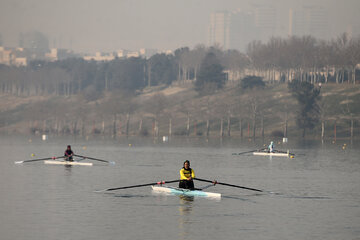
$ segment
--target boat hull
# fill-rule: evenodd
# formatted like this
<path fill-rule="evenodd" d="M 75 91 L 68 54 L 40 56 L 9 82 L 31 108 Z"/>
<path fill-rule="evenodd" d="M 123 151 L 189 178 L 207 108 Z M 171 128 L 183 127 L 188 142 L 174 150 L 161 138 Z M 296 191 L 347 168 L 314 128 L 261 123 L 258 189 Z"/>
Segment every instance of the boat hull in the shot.
<path fill-rule="evenodd" d="M 264 156 L 269 156 L 284 157 L 290 157 L 291 154 L 290 153 L 280 152 L 275 152 L 271 153 L 267 152 L 253 152 L 253 155 Z"/>
<path fill-rule="evenodd" d="M 198 190 L 194 190 L 182 189 L 170 187 L 156 186 L 152 186 L 153 191 L 159 193 L 163 193 L 179 195 L 195 197 L 200 197 L 217 198 L 217 199 L 221 198 L 221 194 L 219 193 L 206 192 Z"/>
<path fill-rule="evenodd" d="M 94 163 L 84 162 L 68 161 L 63 161 L 49 160 L 45 160 L 44 163 L 47 164 L 64 165 L 73 165 L 88 166 L 92 166 L 93 164 Z"/>

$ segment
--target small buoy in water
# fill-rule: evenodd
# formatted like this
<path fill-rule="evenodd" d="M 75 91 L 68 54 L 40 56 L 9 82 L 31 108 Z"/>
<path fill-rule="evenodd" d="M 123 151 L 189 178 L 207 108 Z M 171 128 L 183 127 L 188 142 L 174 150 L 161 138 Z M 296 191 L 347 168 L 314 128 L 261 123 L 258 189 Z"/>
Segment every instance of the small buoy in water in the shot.
<path fill-rule="evenodd" d="M 129 147 L 132 147 L 132 144 L 128 144 Z"/>
<path fill-rule="evenodd" d="M 292 156 L 291 154 L 290 158 L 294 158 L 293 154 Z"/>
<path fill-rule="evenodd" d="M 30 155 L 33 157 L 36 155 L 33 153 Z"/>

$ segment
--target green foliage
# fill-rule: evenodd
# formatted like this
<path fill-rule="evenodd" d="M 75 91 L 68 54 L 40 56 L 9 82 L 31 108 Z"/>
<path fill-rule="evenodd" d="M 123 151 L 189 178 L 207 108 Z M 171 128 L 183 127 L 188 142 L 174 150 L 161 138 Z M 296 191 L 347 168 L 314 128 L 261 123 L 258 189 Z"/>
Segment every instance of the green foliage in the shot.
<path fill-rule="evenodd" d="M 320 99 L 320 89 L 314 87 L 313 83 L 297 80 L 288 83 L 288 88 L 291 93 L 296 99 L 299 105 L 299 110 L 297 113 L 296 122 L 297 126 L 303 130 L 303 138 L 305 135 L 306 129 L 313 129 L 319 121 L 319 109 L 318 102 Z"/>
<path fill-rule="evenodd" d="M 128 90 L 132 92 L 138 89 L 142 89 L 145 85 L 144 81 L 145 75 L 144 71 L 145 61 L 140 58 L 131 58 L 127 59 L 118 59 L 113 61 L 110 67 L 111 74 L 111 78 L 109 79 L 110 83 L 110 89 L 119 89 Z"/>
<path fill-rule="evenodd" d="M 150 78 L 151 80 L 151 86 L 160 85 L 160 84 L 164 84 L 168 85 L 172 83 L 172 81 L 176 79 L 176 71 L 174 62 L 174 58 L 172 55 L 160 54 L 156 54 L 149 59 L 148 64 L 151 70 L 151 74 Z"/>
<path fill-rule="evenodd" d="M 214 53 L 210 52 L 205 56 L 201 64 L 199 73 L 195 82 L 195 90 L 199 92 L 202 92 L 207 89 L 211 92 L 217 89 L 223 88 L 226 82 L 226 78 L 224 73 L 223 71 L 224 69 L 219 60 Z"/>
<path fill-rule="evenodd" d="M 248 89 L 259 88 L 263 88 L 265 86 L 265 82 L 263 81 L 262 77 L 254 76 L 246 76 L 246 77 L 242 79 L 240 85 L 242 89 Z"/>

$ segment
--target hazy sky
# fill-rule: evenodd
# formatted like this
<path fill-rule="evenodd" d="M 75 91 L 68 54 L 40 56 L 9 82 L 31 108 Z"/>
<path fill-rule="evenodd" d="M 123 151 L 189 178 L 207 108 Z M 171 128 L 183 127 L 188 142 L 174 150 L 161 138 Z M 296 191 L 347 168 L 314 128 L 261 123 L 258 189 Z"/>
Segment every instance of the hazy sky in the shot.
<path fill-rule="evenodd" d="M 262 4 L 271 3 L 277 7 L 279 12 L 283 11 L 287 13 L 289 8 L 296 8 L 305 4 L 318 4 L 324 6 L 329 10 L 331 33 L 335 35 L 346 31 L 349 25 L 360 26 L 360 0 L 244 0 L 0 0 L 0 30 L 5 46 L 17 46 L 19 33 L 36 30 L 45 34 L 49 39 L 50 47 L 56 47 L 71 48 L 78 52 L 112 51 L 119 49 L 136 50 L 140 48 L 174 49 L 184 46 L 193 47 L 200 43 L 207 44 L 207 32 L 210 14 L 215 11 L 221 11 L 226 10 L 231 11 L 237 9 L 248 10 L 254 2 Z"/>

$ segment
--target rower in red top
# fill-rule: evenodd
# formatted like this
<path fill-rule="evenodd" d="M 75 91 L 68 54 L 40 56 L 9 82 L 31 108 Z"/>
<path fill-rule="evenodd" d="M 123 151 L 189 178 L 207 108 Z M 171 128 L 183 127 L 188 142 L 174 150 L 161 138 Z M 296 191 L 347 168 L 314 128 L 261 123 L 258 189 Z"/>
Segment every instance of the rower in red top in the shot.
<path fill-rule="evenodd" d="M 72 150 L 71 151 L 71 146 L 69 145 L 68 144 L 67 148 L 64 153 L 65 159 L 67 161 L 73 161 L 73 158 L 74 154 Z"/>

